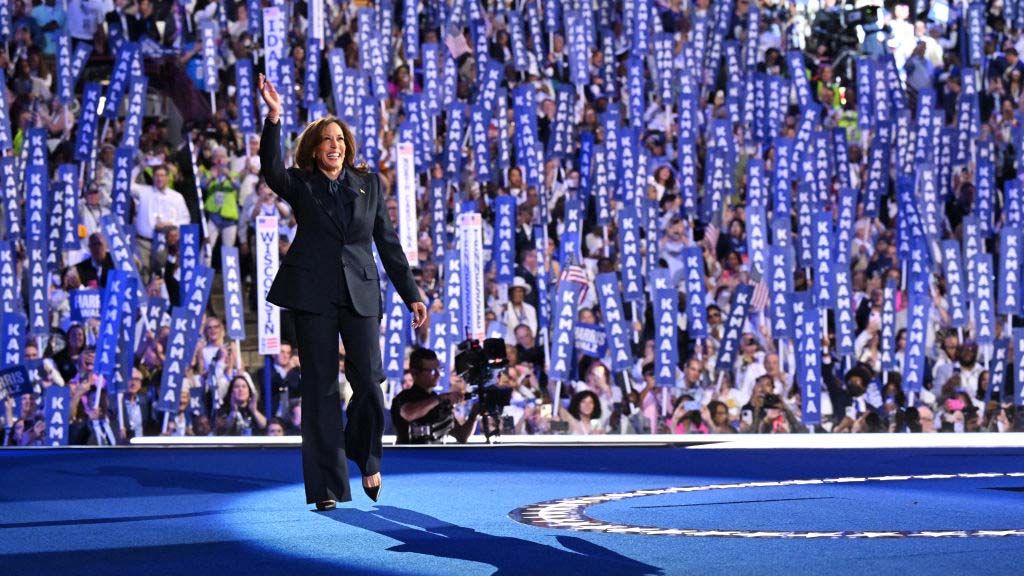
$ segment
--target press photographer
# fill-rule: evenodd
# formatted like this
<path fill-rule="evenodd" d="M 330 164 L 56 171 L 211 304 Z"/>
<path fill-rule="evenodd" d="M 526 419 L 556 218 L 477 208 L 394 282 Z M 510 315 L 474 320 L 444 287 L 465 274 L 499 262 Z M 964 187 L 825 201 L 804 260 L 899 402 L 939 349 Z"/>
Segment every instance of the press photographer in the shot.
<path fill-rule="evenodd" d="M 391 414 L 398 444 L 421 444 L 438 443 L 448 434 L 461 443 L 465 443 L 475 428 L 477 418 L 480 414 L 479 403 L 473 406 L 465 422 L 459 423 L 455 420 L 453 406 L 465 402 L 466 396 L 462 391 L 454 390 L 440 394 L 433 392 L 440 375 L 440 364 L 435 352 L 426 348 L 417 348 L 410 354 L 409 365 L 413 378 L 413 385 L 400 393 L 392 400 Z"/>

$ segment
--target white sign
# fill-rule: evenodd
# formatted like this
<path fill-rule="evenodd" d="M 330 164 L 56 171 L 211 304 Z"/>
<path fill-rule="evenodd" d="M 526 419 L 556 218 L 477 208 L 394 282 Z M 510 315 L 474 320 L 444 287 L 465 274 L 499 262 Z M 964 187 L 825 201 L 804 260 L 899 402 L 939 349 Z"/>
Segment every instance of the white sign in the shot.
<path fill-rule="evenodd" d="M 258 216 L 256 226 L 257 302 L 259 355 L 278 354 L 280 347 L 280 309 L 265 300 L 275 277 L 279 266 L 278 216 Z"/>
<path fill-rule="evenodd" d="M 411 142 L 400 142 L 396 144 L 397 154 L 396 168 L 397 172 L 398 230 L 400 242 L 410 266 L 418 266 L 418 225 L 416 209 L 416 198 L 417 178 L 414 161 L 414 148 Z"/>
<path fill-rule="evenodd" d="M 463 326 L 468 338 L 482 340 L 485 336 L 484 303 L 484 270 L 482 220 L 478 212 L 461 213 L 458 218 L 458 243 L 463 274 L 462 292 L 463 302 Z"/>

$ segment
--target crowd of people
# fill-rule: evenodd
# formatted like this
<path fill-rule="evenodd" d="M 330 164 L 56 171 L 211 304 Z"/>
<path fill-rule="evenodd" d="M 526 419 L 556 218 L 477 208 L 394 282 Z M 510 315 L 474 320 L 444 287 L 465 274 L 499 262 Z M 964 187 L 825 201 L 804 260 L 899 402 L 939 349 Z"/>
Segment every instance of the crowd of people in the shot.
<path fill-rule="evenodd" d="M 483 216 L 485 256 L 493 261 L 495 200 L 507 195 L 516 199 L 514 282 L 498 283 L 493 263 L 484 272 L 486 332 L 505 340 L 509 365 L 494 376 L 496 386 L 513 390 L 500 422 L 503 433 L 542 434 L 881 432 L 1004 432 L 1023 428 L 1015 401 L 1015 349 L 1006 354 L 1001 389 L 991 391 L 996 344 L 979 336 L 975 320 L 953 327 L 950 294 L 940 261 L 929 270 L 924 389 L 904 389 L 909 297 L 899 221 L 908 211 L 897 191 L 898 160 L 884 176 L 883 192 L 870 207 L 869 158 L 880 128 L 864 121 L 858 81 L 814 23 L 839 6 L 781 0 L 596 2 L 580 62 L 570 16 L 550 18 L 546 10 L 590 9 L 591 3 L 532 1 L 501 4 L 420 2 L 413 25 L 419 43 L 439 43 L 442 62 L 456 71 L 451 103 L 480 103 L 483 61 L 500 64 L 503 102 L 487 126 L 492 178 L 481 178 L 473 138 L 462 145 L 459 173 L 449 174 L 450 107 L 433 114 L 429 150 L 416 185 L 419 241 L 415 277 L 432 313 L 446 310 L 446 270 L 435 245 L 439 237 L 452 248 L 458 235 L 455 214 L 470 205 Z M 285 258 L 297 226 L 290 208 L 261 179 L 257 133 L 241 133 L 241 107 L 259 108 L 236 97 L 235 64 L 250 57 L 262 71 L 263 31 L 251 21 L 261 2 L 128 0 L 13 1 L 9 37 L 0 58 L 13 145 L 4 155 L 21 157 L 31 128 L 45 128 L 51 168 L 68 162 L 81 115 L 81 82 L 109 78 L 120 41 L 140 42 L 150 83 L 146 118 L 133 162 L 129 222 L 134 262 L 147 294 L 182 306 L 181 228 L 202 222 L 205 261 L 219 271 L 219 250 L 237 246 L 249 315 L 256 316 L 255 218 L 265 214 L 279 217 L 279 253 Z M 46 444 L 41 394 L 50 386 L 68 387 L 71 444 L 119 444 L 150 435 L 296 435 L 301 425 L 301 356 L 287 310 L 282 313 L 281 350 L 270 365 L 270 403 L 264 403 L 264 365 L 247 365 L 239 346 L 227 336 L 222 303 L 210 298 L 177 413 L 156 411 L 170 330 L 167 320 L 138 328 L 131 382 L 117 397 L 95 372 L 100 320 L 75 314 L 74 291 L 104 288 L 115 265 L 101 221 L 114 212 L 115 157 L 127 122 L 122 116 L 103 124 L 80 185 L 78 247 L 64 250 L 48 284 L 51 333 L 26 338 L 23 359 L 35 363 L 33 392 L 5 398 L 3 445 Z M 818 111 L 813 129 L 844 131 L 846 147 L 832 164 L 820 208 L 839 216 L 840 187 L 861 191 L 849 244 L 834 247 L 847 257 L 855 336 L 854 352 L 840 355 L 835 344 L 838 309 L 829 310 L 820 349 L 821 387 L 820 418 L 806 422 L 796 348 L 774 333 L 763 302 L 743 319 L 734 362 L 727 370 L 718 365 L 737 286 L 759 283 L 751 250 L 748 164 L 756 159 L 775 175 L 781 139 L 798 137 L 806 108 L 788 90 L 778 122 L 764 135 L 740 114 L 723 42 L 751 48 L 741 79 L 778 78 L 791 88 L 805 78 Z M 965 221 L 980 215 L 979 162 L 993 166 L 994 191 L 981 251 L 999 254 L 998 232 L 1022 224 L 1020 211 L 1024 33 L 1010 2 L 987 2 L 976 39 L 965 3 L 908 4 L 885 2 L 877 26 L 857 29 L 856 59 L 895 64 L 894 90 L 913 121 L 923 94 L 931 94 L 943 128 L 971 130 L 969 153 L 940 183 L 933 241 L 968 241 Z M 577 325 L 605 326 L 595 284 L 597 273 L 622 272 L 623 244 L 616 215 L 633 199 L 658 211 L 643 229 L 640 252 L 679 287 L 675 376 L 671 386 L 655 377 L 659 336 L 651 297 L 625 308 L 632 366 L 613 371 L 609 351 L 575 350 L 569 379 L 550 379 L 552 303 L 559 281 L 586 284 L 575 307 Z M 285 43 L 294 68 L 293 99 L 300 119 L 321 108 L 334 109 L 326 51 L 342 49 L 347 67 L 369 69 L 359 10 L 373 11 L 387 49 L 385 85 L 378 100 L 377 169 L 389 190 L 388 215 L 398 225 L 396 138 L 411 114 L 408 97 L 425 91 L 423 51 L 410 48 L 404 3 L 327 2 L 319 99 L 304 93 L 310 25 L 307 1 L 291 3 Z M 597 167 L 581 164 L 583 136 L 605 147 L 608 121 L 637 129 L 637 150 L 647 161 L 637 189 L 622 195 L 592 185 Z M 463 438 L 480 411 L 451 367 L 425 368 L 415 350 L 430 346 L 430 326 L 408 335 L 405 379 L 384 384 L 389 399 L 408 389 L 435 387 L 452 406 Z M 734 157 L 726 193 L 710 214 L 698 214 L 690 197 L 712 186 L 701 177 L 714 155 L 711 125 L 729 120 Z M 72 102 L 58 101 L 55 58 L 60 34 L 93 47 Z M 521 86 L 533 87 L 539 160 L 535 166 L 519 165 L 513 94 Z M 680 109 L 657 90 L 663 75 L 696 77 L 699 110 L 693 140 L 680 139 Z M 692 337 L 682 254 L 693 245 L 701 248 L 707 337 Z M 639 5 L 650 9 L 649 34 L 672 40 L 670 70 L 634 34 Z M 199 30 L 215 25 L 217 83 L 206 77 Z M 782 228 L 793 243 L 801 234 L 795 171 L 785 185 L 793 204 Z M 719 57 L 694 76 L 691 46 L 699 36 Z M 812 289 L 812 263 L 800 261 L 791 272 L 796 293 Z M 688 145 L 695 150 L 697 182 L 688 184 L 679 160 Z M 564 232 L 580 224 L 579 255 L 564 255 Z M 629 71 L 636 60 L 641 64 L 642 108 L 637 110 Z M 591 192 L 577 223 L 565 207 L 586 186 Z M 28 285 L 24 246 L 5 232 L 17 249 L 19 285 Z M 1014 314 L 996 319 L 994 339 L 1011 338 Z M 565 123 L 572 129 L 567 153 L 551 153 Z M 894 315 L 885 314 L 888 279 L 897 280 Z M 447 222 L 433 222 L 434 195 L 442 192 Z M 975 100 L 977 125 L 961 127 L 963 112 Z M 971 42 L 979 42 L 981 61 L 967 62 Z M 342 400 L 349 397 L 340 347 Z M 565 90 L 574 95 L 568 107 L 560 105 Z M 610 207 L 608 219 L 598 214 L 602 201 Z M 803 69 L 784 56 L 796 52 Z"/>

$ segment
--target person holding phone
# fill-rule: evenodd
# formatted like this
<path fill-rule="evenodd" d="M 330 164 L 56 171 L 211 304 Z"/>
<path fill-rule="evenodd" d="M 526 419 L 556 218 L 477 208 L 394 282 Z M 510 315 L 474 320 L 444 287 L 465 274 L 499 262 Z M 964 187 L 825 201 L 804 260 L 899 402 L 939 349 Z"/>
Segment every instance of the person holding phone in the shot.
<path fill-rule="evenodd" d="M 384 379 L 379 337 L 383 307 L 379 276 L 371 245 L 375 244 L 388 277 L 412 313 L 414 329 L 424 325 L 428 314 L 386 207 L 382 180 L 363 164 L 356 164 L 356 141 L 348 124 L 330 115 L 311 122 L 298 138 L 294 167 L 285 169 L 281 151 L 281 128 L 282 98 L 270 81 L 260 73 L 257 86 L 268 110 L 260 142 L 261 173 L 270 188 L 290 205 L 299 228 L 266 298 L 270 303 L 293 310 L 301 364 L 303 470 L 307 503 L 315 503 L 318 510 L 332 510 L 338 501 L 351 501 L 346 455 L 354 461 L 362 473 L 362 486 L 368 497 L 377 502 L 382 485 L 381 472 L 384 401 L 380 384 Z M 340 333 L 346 352 L 345 373 L 354 393 L 347 405 L 347 423 L 342 434 L 338 339 Z"/>

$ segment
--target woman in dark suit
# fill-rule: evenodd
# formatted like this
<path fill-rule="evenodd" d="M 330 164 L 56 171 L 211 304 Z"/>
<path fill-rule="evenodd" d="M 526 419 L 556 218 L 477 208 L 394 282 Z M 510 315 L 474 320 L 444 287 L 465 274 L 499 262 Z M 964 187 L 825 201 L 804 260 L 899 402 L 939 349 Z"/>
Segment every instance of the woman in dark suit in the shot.
<path fill-rule="evenodd" d="M 383 312 L 378 273 L 371 249 L 371 239 L 376 245 L 387 276 L 412 312 L 414 328 L 423 325 L 428 314 L 387 211 L 379 177 L 364 166 L 355 165 L 356 144 L 349 126 L 333 116 L 313 121 L 299 137 L 294 167 L 285 170 L 281 154 L 281 98 L 273 85 L 261 74 L 258 79 L 260 92 L 269 109 L 260 144 L 261 172 L 270 188 L 292 206 L 299 228 L 267 296 L 270 302 L 294 312 L 301 367 L 303 469 L 307 502 L 316 504 L 318 510 L 333 509 L 337 501 L 351 501 L 345 452 L 360 467 L 364 492 L 376 502 L 381 486 L 380 470 L 384 421 L 383 393 L 379 385 L 384 380 L 378 331 Z M 338 334 L 346 349 L 345 373 L 355 392 L 347 408 L 347 422 L 343 437 L 338 380 Z"/>

